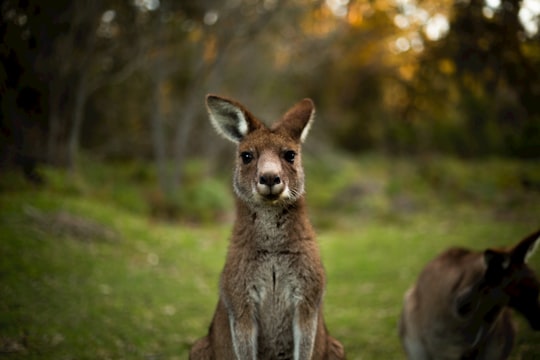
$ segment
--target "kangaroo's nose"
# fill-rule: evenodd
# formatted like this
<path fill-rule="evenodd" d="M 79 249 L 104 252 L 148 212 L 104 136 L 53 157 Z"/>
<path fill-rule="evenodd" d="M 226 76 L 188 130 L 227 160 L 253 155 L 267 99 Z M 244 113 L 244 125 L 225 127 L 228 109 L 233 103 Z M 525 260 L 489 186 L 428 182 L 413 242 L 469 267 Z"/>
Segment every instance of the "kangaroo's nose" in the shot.
<path fill-rule="evenodd" d="M 274 174 L 264 174 L 260 176 L 259 180 L 259 184 L 264 185 L 271 187 L 273 186 L 281 183 L 281 180 L 279 176 Z"/>
<path fill-rule="evenodd" d="M 284 190 L 285 186 L 279 175 L 273 172 L 268 173 L 264 173 L 259 176 L 258 183 L 256 187 L 259 194 L 266 197 L 276 197 L 280 195 Z"/>

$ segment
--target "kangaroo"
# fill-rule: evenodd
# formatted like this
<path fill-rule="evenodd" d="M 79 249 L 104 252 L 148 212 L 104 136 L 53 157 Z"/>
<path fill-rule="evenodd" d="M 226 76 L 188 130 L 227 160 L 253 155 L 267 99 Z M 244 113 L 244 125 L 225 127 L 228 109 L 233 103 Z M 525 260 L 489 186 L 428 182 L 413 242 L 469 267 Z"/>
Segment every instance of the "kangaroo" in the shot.
<path fill-rule="evenodd" d="M 237 144 L 237 152 L 233 183 L 236 205 L 236 216 L 225 264 L 220 279 L 220 296 L 208 334 L 195 343 L 190 352 L 190 359 L 284 359 L 345 359 L 342 344 L 329 335 L 324 322 L 322 304 L 326 278 L 314 232 L 307 216 L 304 192 L 304 172 L 302 167 L 301 146 L 307 135 L 314 118 L 314 103 L 309 99 L 304 99 L 291 108 L 284 116 L 271 127 L 265 125 L 236 101 L 209 94 L 206 99 L 210 120 L 218 133 Z"/>
<path fill-rule="evenodd" d="M 512 308 L 523 314 L 534 330 L 540 330 L 539 281 L 526 262 L 540 242 L 540 230 L 528 236 L 509 249 L 487 249 L 482 252 L 473 251 L 461 248 L 452 248 L 444 252 L 429 263 L 420 274 L 416 284 L 406 292 L 400 323 L 399 335 L 409 359 L 487 359 L 492 360 L 508 358 L 512 350 L 515 333 L 510 310 Z"/>

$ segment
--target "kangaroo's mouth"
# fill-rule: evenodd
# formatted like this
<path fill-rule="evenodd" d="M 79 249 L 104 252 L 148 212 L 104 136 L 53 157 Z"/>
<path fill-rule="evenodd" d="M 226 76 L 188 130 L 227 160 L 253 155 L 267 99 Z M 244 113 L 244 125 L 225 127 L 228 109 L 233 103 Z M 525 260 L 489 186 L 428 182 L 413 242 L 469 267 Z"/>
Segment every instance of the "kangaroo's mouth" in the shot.
<path fill-rule="evenodd" d="M 266 202 L 276 203 L 281 197 L 281 193 L 277 194 L 273 194 L 261 195 L 261 198 Z"/>
<path fill-rule="evenodd" d="M 277 191 L 271 191 L 274 189 L 263 189 L 267 191 L 259 191 L 262 189 L 256 189 L 254 192 L 257 200 L 262 204 L 267 204 L 274 205 L 287 200 L 288 196 L 287 197 L 288 190 L 284 189 Z"/>

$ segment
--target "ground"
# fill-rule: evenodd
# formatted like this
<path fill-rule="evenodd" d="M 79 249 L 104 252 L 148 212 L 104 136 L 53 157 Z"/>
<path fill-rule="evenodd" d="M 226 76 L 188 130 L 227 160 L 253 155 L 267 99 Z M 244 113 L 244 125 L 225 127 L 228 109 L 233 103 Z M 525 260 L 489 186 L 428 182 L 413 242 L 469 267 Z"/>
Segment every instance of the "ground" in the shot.
<path fill-rule="evenodd" d="M 214 194 L 209 200 L 193 190 L 189 193 L 198 209 L 179 206 L 175 221 L 159 219 L 151 207 L 155 198 L 151 176 L 145 177 L 146 165 L 98 165 L 90 160 L 86 172 L 75 176 L 58 170 L 45 170 L 46 186 L 27 184 L 15 173 L 3 174 L 0 186 L 0 357 L 10 359 L 186 359 L 191 344 L 206 333 L 216 304 L 219 273 L 223 265 L 232 219 L 232 205 L 229 173 L 201 183 Z M 307 198 L 328 276 L 324 310 L 329 332 L 344 344 L 349 359 L 405 359 L 396 332 L 403 295 L 425 263 L 448 246 L 461 245 L 477 249 L 511 244 L 540 226 L 540 167 L 537 163 L 495 159 L 464 161 L 450 158 L 392 159 L 374 155 L 346 159 L 306 153 Z M 519 316 L 515 316 L 520 329 L 512 359 L 540 358 L 540 334 L 532 332 Z M 531 265 L 540 274 L 540 253 L 531 259 Z M 201 166 L 193 166 L 195 174 Z"/>

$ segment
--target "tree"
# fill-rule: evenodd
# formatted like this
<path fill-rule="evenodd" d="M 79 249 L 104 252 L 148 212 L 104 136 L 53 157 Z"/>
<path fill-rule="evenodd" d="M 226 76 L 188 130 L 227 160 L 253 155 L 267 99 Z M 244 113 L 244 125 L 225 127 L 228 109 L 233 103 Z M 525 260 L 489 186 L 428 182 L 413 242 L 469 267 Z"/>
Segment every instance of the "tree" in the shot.
<path fill-rule="evenodd" d="M 457 116 L 464 118 L 463 131 L 454 142 L 465 155 L 480 155 L 490 153 L 501 153 L 524 156 L 540 156 L 540 130 L 538 125 L 540 118 L 540 105 L 532 100 L 540 95 L 540 90 L 533 85 L 539 81 L 538 61 L 526 54 L 526 49 L 539 51 L 538 42 L 526 36 L 519 18 L 520 2 L 515 0 L 503 0 L 497 9 L 488 9 L 482 0 L 472 0 L 468 2 L 459 2 L 455 4 L 448 35 L 438 42 L 432 43 L 421 59 L 417 89 L 433 89 L 432 84 L 441 84 L 445 93 L 440 97 L 448 100 L 445 105 L 425 92 L 418 92 L 419 96 L 427 95 L 425 103 L 433 102 L 452 113 L 451 107 L 458 107 Z"/>
<path fill-rule="evenodd" d="M 80 131 L 83 122 L 85 105 L 88 95 L 107 82 L 120 78 L 130 63 L 127 59 L 131 59 L 135 50 L 124 45 L 119 48 L 118 43 L 129 44 L 133 35 L 130 24 L 136 10 L 130 5 L 126 6 L 124 2 L 82 1 L 59 1 L 45 5 L 38 1 L 5 1 L 2 5 L 2 18 L 6 20 L 3 30 L 6 49 L 15 62 L 20 64 L 19 73 L 33 80 L 31 86 L 38 93 L 44 104 L 39 112 L 45 119 L 46 149 L 39 149 L 38 153 L 47 154 L 47 161 L 51 163 L 66 163 L 73 167 L 80 140 Z M 123 27 L 117 24 L 114 35 L 103 31 L 106 13 L 121 13 L 125 23 Z M 18 80 L 6 84 L 15 93 L 23 95 L 24 83 L 22 75 Z M 15 109 L 17 105 L 5 101 L 4 108 Z M 102 64 L 108 59 L 110 63 L 106 69 Z"/>

